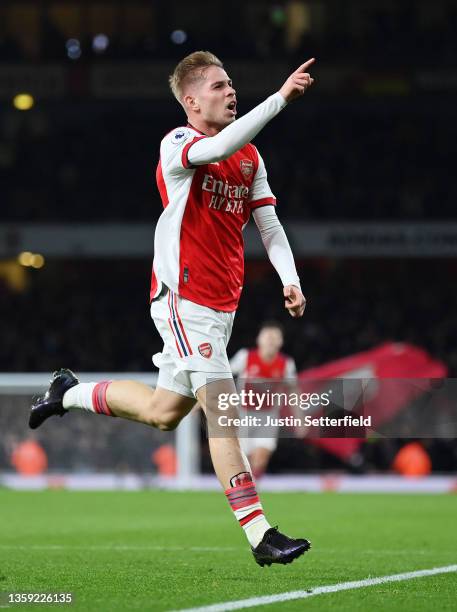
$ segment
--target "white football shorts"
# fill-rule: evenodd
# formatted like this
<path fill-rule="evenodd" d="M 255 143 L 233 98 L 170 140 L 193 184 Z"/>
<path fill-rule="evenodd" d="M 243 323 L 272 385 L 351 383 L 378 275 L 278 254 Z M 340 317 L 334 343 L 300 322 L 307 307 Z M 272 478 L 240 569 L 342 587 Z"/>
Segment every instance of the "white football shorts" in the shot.
<path fill-rule="evenodd" d="M 277 435 L 276 437 L 258 438 L 260 437 L 239 437 L 239 442 L 242 450 L 247 456 L 257 448 L 264 448 L 272 452 L 276 450 L 278 441 Z"/>
<path fill-rule="evenodd" d="M 240 445 L 245 454 L 248 455 L 256 448 L 264 448 L 272 452 L 276 450 L 278 442 L 279 427 L 270 425 L 271 426 L 261 425 L 260 427 L 252 425 L 239 427 L 239 439 Z M 248 411 L 242 414 L 252 417 L 259 417 L 259 412 L 255 411 Z M 273 418 L 279 417 L 279 410 L 272 410 L 267 412 Z M 264 410 L 261 414 L 265 417 L 266 412 Z"/>
<path fill-rule="evenodd" d="M 163 351 L 152 356 L 153 362 L 159 369 L 158 386 L 191 398 L 195 397 L 197 389 L 213 381 L 232 377 L 226 349 L 232 330 L 235 312 L 221 312 L 195 303 L 181 297 L 164 286 L 163 290 L 156 299 L 152 301 L 150 310 L 152 319 L 164 343 Z"/>

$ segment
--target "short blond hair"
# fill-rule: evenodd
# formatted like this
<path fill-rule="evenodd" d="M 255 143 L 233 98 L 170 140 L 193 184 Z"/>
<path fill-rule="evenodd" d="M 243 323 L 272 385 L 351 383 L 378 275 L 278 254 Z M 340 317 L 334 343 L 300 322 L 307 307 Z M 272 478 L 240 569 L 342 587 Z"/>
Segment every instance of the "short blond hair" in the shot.
<path fill-rule="evenodd" d="M 196 51 L 183 58 L 177 65 L 169 79 L 169 84 L 173 94 L 180 103 L 182 103 L 183 90 L 185 86 L 205 78 L 204 74 L 207 68 L 213 65 L 223 68 L 223 63 L 212 53 L 208 51 Z"/>

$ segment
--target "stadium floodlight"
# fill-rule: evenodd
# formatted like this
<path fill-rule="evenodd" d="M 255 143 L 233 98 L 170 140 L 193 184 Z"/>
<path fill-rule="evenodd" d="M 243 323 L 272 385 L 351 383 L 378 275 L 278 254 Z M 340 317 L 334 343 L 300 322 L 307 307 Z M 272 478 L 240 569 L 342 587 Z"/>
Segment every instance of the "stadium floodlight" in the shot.
<path fill-rule="evenodd" d="M 32 95 L 28 93 L 20 93 L 13 97 L 13 106 L 18 110 L 24 111 L 29 110 L 34 106 L 35 101 Z"/>
<path fill-rule="evenodd" d="M 33 253 L 29 251 L 23 251 L 25 252 L 21 252 L 18 256 L 18 261 L 22 266 L 26 267 L 31 266 L 33 257 Z"/>
<path fill-rule="evenodd" d="M 72 39 L 67 40 L 66 44 L 67 54 L 69 58 L 70 59 L 75 60 L 79 59 L 82 53 L 80 43 L 78 39 L 70 38 Z"/>
<path fill-rule="evenodd" d="M 184 30 L 178 29 L 172 32 L 170 36 L 171 41 L 175 44 L 179 45 L 185 43 L 187 39 L 187 34 Z"/>
<path fill-rule="evenodd" d="M 103 33 L 99 33 L 94 36 L 92 43 L 92 47 L 95 53 L 104 53 L 107 49 L 109 45 L 109 37 Z"/>

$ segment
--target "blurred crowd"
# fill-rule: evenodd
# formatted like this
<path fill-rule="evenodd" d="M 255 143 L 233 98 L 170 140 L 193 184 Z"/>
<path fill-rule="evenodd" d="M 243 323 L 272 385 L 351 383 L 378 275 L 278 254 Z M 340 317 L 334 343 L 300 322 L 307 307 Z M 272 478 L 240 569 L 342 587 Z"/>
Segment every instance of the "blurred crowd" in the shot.
<path fill-rule="evenodd" d="M 104 472 L 115 473 L 121 476 L 127 473 L 173 475 L 175 469 L 174 432 L 162 432 L 134 422 L 74 411 L 63 418 L 54 418 L 44 426 L 32 432 L 27 425 L 31 397 L 27 395 L 1 395 L 0 417 L 0 472 L 17 470 L 25 474 L 35 475 L 47 470 L 51 473 L 66 472 L 89 474 Z M 367 473 L 393 472 L 395 458 L 399 450 L 407 444 L 409 440 L 387 439 L 373 439 L 365 441 L 349 458 L 343 459 L 308 441 L 289 437 L 279 439 L 278 447 L 269 465 L 268 472 L 275 474 L 286 473 L 305 474 L 328 470 L 336 472 L 343 471 L 356 474 Z M 421 439 L 421 444 L 428 456 L 433 472 L 453 472 L 457 463 L 457 441 L 453 439 Z M 201 414 L 201 472 L 213 474 L 204 419 Z"/>
<path fill-rule="evenodd" d="M 98 100 L 80 94 L 77 83 L 88 79 L 87 73 L 76 64 L 91 58 L 114 60 L 175 60 L 196 49 L 208 48 L 220 55 L 230 72 L 230 60 L 259 60 L 259 75 L 270 58 L 294 65 L 298 58 L 316 56 L 316 87 L 299 103 L 292 105 L 255 139 L 266 162 L 270 183 L 279 200 L 281 216 L 313 220 L 352 219 L 447 219 L 454 215 L 457 183 L 451 180 L 457 127 L 454 117 L 453 72 L 457 59 L 457 7 L 452 1 L 387 3 L 380 1 L 365 3 L 293 0 L 274 2 L 233 0 L 228 11 L 222 0 L 201 3 L 201 12 L 185 1 L 169 3 L 137 2 L 73 3 L 70 11 L 54 2 L 23 3 L 4 2 L 0 7 L 0 61 L 25 60 L 40 65 L 53 60 L 72 67 L 65 96 L 56 102 L 37 99 L 35 107 L 24 114 L 6 104 L 0 107 L 0 181 L 2 185 L 2 220 L 28 221 L 119 220 L 154 222 L 161 210 L 154 177 L 160 140 L 169 130 L 185 122 L 181 107 L 173 100 L 130 101 Z M 319 89 L 319 68 L 338 70 L 344 61 L 353 71 L 336 95 Z M 425 71 L 439 89 L 442 78 L 447 83 L 442 92 L 416 94 L 415 87 Z M 260 100 L 246 99 L 240 87 L 238 110 L 241 116 Z M 374 78 L 381 89 L 374 91 L 350 81 L 364 76 Z M 201 16 L 206 11 L 211 17 L 211 28 Z M 382 77 L 391 83 L 383 92 Z M 394 90 L 397 78 L 401 80 L 400 91 Z M 4 82 L 12 78 L 7 72 Z"/>
<path fill-rule="evenodd" d="M 412 91 L 390 96 L 385 92 L 353 91 L 351 81 L 336 96 L 320 91 L 318 86 L 302 101 L 281 114 L 254 140 L 266 163 L 271 187 L 278 199 L 278 214 L 282 220 L 321 221 L 447 221 L 454 218 L 457 198 L 454 163 L 457 129 L 453 91 L 415 94 L 413 76 L 427 70 L 439 79 L 457 66 L 457 8 L 451 0 L 403 3 L 287 0 L 276 2 L 233 0 L 228 10 L 223 0 L 204 0 L 199 11 L 189 2 L 73 2 L 69 11 L 63 2 L 0 4 L 0 62 L 38 65 L 56 61 L 71 68 L 72 79 L 82 75 L 78 65 L 94 61 L 175 60 L 198 48 L 209 48 L 223 58 L 229 71 L 231 60 L 258 60 L 260 69 L 267 70 L 269 60 L 295 61 L 313 54 L 328 67 L 351 66 L 357 72 L 393 78 L 407 74 Z M 154 179 L 161 139 L 170 129 L 184 123 L 183 111 L 174 100 L 100 100 L 76 95 L 71 88 L 58 102 L 36 99 L 35 107 L 25 113 L 14 109 L 9 100 L 0 106 L 0 146 L 1 222 L 142 222 L 153 228 L 162 209 Z M 434 259 L 348 260 L 317 259 L 298 262 L 308 304 L 304 319 L 295 322 L 284 313 L 281 285 L 267 261 L 246 261 L 246 283 L 228 352 L 254 344 L 260 318 L 280 320 L 285 326 L 286 348 L 301 370 L 372 347 L 386 340 L 407 341 L 424 348 L 449 367 L 449 376 L 457 377 L 455 261 Z M 26 269 L 23 285 L 14 287 L 0 268 L 0 372 L 52 371 L 62 365 L 78 371 L 150 371 L 152 354 L 161 349 L 161 342 L 148 313 L 148 295 L 151 260 L 52 260 L 39 270 Z M 152 452 L 160 442 L 148 428 L 100 419 L 96 429 L 87 414 L 56 422 L 58 436 L 40 429 L 35 437 L 47 450 L 50 468 L 150 470 Z M 291 440 L 282 440 L 270 466 L 273 472 L 341 467 L 337 460 L 316 447 Z M 0 447 L 0 469 L 8 465 L 13 447 L 29 433 L 25 426 L 29 398 L 3 398 L 0 413 Z M 364 444 L 357 470 L 388 470 L 401 443 L 387 440 Z M 435 470 L 449 470 L 456 466 L 456 442 L 426 442 Z M 246 99 L 241 88 L 237 93 L 240 116 L 261 100 Z M 204 469 L 211 470 L 206 452 Z"/>
<path fill-rule="evenodd" d="M 12 2 L 5 2 L 0 17 L 0 51 L 2 59 L 8 61 L 67 61 L 68 40 L 78 40 L 78 52 L 69 61 L 172 59 L 198 48 L 210 48 L 227 58 L 271 59 L 278 57 L 301 57 L 309 52 L 321 58 L 332 57 L 337 61 L 394 70 L 400 67 L 420 68 L 438 63 L 442 66 L 455 66 L 457 54 L 457 9 L 453 1 L 385 3 L 379 0 L 368 3 L 322 0 L 315 2 L 304 0 L 252 0 L 248 3 L 232 0 L 229 10 L 223 0 L 201 1 L 197 10 L 183 0 L 176 0 L 171 3 L 156 3 L 149 0 L 137 0 L 129 3 L 105 2 L 93 7 L 90 3 L 73 1 L 71 10 L 60 9 L 50 0 L 34 7 L 11 8 Z M 16 22 L 22 19 L 22 31 L 18 30 Z M 96 40 L 97 32 L 102 32 L 105 38 Z"/>
<path fill-rule="evenodd" d="M 457 182 L 449 179 L 453 176 L 453 152 L 457 138 L 457 126 L 453 118 L 453 104 L 441 104 L 439 113 L 430 105 L 412 105 L 408 97 L 397 104 L 370 100 L 324 99 L 313 97 L 313 91 L 307 99 L 293 105 L 272 122 L 255 140 L 265 161 L 271 186 L 278 199 L 278 214 L 283 217 L 317 220 L 339 219 L 356 220 L 398 220 L 447 219 L 454 216 L 457 196 Z M 2 209 L 2 219 L 18 221 L 94 221 L 117 220 L 154 222 L 162 211 L 155 180 L 160 141 L 169 130 L 186 120 L 180 108 L 171 96 L 168 102 L 113 104 L 73 105 L 21 113 L 10 111 L 0 112 L 0 180 L 6 208 Z M 240 114 L 249 110 L 254 102 L 243 99 L 243 91 L 238 91 Z"/>
<path fill-rule="evenodd" d="M 386 340 L 406 341 L 422 347 L 449 366 L 450 376 L 457 376 L 456 318 L 457 288 L 453 281 L 456 271 L 456 262 L 436 259 L 390 260 L 322 260 L 300 261 L 299 272 L 308 304 L 304 317 L 299 321 L 292 320 L 284 311 L 281 284 L 268 261 L 248 261 L 246 265 L 246 282 L 228 351 L 233 353 L 243 346 L 254 344 L 260 315 L 264 319 L 279 319 L 285 326 L 287 351 L 294 356 L 300 369 L 313 366 L 372 347 Z M 15 292 L 0 280 L 0 332 L 2 340 L 0 371 L 50 371 L 62 366 L 87 371 L 150 371 L 151 355 L 161 349 L 161 341 L 149 317 L 148 300 L 150 261 L 107 260 L 103 261 L 53 261 L 40 270 L 32 270 L 28 273 L 29 285 L 24 291 Z"/>
<path fill-rule="evenodd" d="M 370 348 L 389 340 L 410 342 L 428 350 L 433 357 L 446 363 L 451 377 L 457 377 L 457 359 L 455 313 L 457 306 L 457 289 L 454 282 L 456 263 L 448 260 L 324 260 L 300 261 L 299 270 L 308 304 L 303 320 L 293 320 L 285 313 L 280 283 L 267 261 L 247 261 L 246 284 L 229 346 L 229 356 L 245 346 L 254 346 L 259 318 L 280 320 L 285 326 L 285 351 L 295 358 L 299 370 L 317 365 Z M 148 314 L 148 289 L 150 261 L 55 261 L 38 270 L 30 272 L 28 288 L 17 293 L 0 281 L 0 332 L 2 340 L 0 371 L 49 372 L 63 366 L 79 371 L 152 371 L 151 355 L 161 349 L 161 341 Z M 84 471 L 154 471 L 152 453 L 173 438 L 136 425 L 82 414 L 53 422 L 53 428 L 42 427 L 33 436 L 46 450 L 50 469 L 76 469 Z M 313 445 L 284 438 L 270 465 L 270 472 L 311 472 L 321 469 L 350 469 L 356 472 L 388 470 L 403 442 L 396 440 L 367 441 L 348 463 Z M 30 397 L 2 396 L 0 415 L 0 468 L 8 468 L 15 444 L 31 436 L 26 424 Z M 457 458 L 457 442 L 444 440 L 425 440 L 425 445 L 435 471 L 455 470 Z M 211 471 L 203 424 L 203 470 Z"/>
<path fill-rule="evenodd" d="M 78 412 L 65 417 L 65 419 L 56 418 L 47 426 L 33 432 L 27 426 L 31 395 L 1 396 L 0 423 L 0 470 L 11 469 L 16 463 L 14 453 L 20 444 L 27 440 L 36 442 L 45 452 L 47 466 L 51 472 L 55 470 L 67 471 L 72 470 L 82 473 L 98 472 L 102 471 L 122 473 L 130 472 L 147 473 L 155 472 L 153 453 L 162 445 L 166 445 L 173 441 L 173 434 L 166 433 L 128 421 L 123 421 L 121 427 L 118 419 L 100 418 L 96 415 Z M 33 457 L 30 465 L 24 462 L 15 467 L 25 467 L 25 472 L 34 473 Z"/>

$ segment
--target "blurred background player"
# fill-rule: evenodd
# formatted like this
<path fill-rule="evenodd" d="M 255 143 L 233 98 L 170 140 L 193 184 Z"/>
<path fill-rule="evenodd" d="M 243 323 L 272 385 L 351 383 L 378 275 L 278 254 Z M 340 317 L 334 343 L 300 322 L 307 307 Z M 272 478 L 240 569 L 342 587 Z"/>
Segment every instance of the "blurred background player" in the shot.
<path fill-rule="evenodd" d="M 243 347 L 230 359 L 230 365 L 234 376 L 238 378 L 238 387 L 250 388 L 253 382 L 253 390 L 259 390 L 261 386 L 264 391 L 277 392 L 284 391 L 284 383 L 289 387 L 296 384 L 297 376 L 296 364 L 293 358 L 281 352 L 284 341 L 284 334 L 282 325 L 275 321 L 266 321 L 261 326 L 256 340 L 257 348 L 248 349 Z M 261 437 L 261 429 L 254 427 L 242 430 L 240 437 L 240 445 L 248 457 L 254 478 L 260 478 L 266 471 L 270 458 L 277 446 L 278 427 L 268 427 L 268 437 Z M 279 416 L 281 406 L 266 403 L 261 406 L 260 411 L 268 411 L 273 416 Z M 249 414 L 258 414 L 255 404 L 248 409 Z M 272 380 L 272 385 L 261 385 L 266 381 Z"/>

